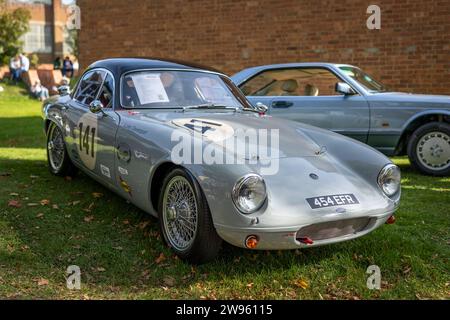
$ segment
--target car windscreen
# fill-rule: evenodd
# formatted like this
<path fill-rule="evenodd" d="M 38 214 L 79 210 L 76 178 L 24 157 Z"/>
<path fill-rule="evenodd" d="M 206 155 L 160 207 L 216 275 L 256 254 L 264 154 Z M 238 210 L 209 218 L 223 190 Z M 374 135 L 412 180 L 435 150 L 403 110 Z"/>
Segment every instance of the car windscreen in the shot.
<path fill-rule="evenodd" d="M 387 87 L 382 84 L 374 79 L 366 73 L 360 69 L 355 67 L 347 66 L 342 66 L 338 68 L 351 78 L 356 81 L 367 90 L 371 92 L 384 92 L 388 91 Z"/>
<path fill-rule="evenodd" d="M 128 73 L 122 78 L 121 89 L 121 103 L 123 107 L 130 108 L 177 108 L 207 104 L 223 105 L 240 108 L 243 106 L 240 97 L 235 96 L 236 92 L 220 75 L 212 73 L 197 71 L 181 71 L 164 70 L 160 71 L 139 71 Z"/>

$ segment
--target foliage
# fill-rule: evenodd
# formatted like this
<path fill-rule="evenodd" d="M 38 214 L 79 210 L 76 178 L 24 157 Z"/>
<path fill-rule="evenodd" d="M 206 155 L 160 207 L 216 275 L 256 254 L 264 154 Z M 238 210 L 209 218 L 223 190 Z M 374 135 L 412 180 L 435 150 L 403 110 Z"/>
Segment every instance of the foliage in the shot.
<path fill-rule="evenodd" d="M 79 47 L 78 34 L 78 30 L 65 28 L 65 32 L 66 32 L 68 36 L 67 37 L 65 40 L 66 45 L 70 48 L 69 50 L 70 52 L 69 53 L 74 56 L 77 57 L 79 56 Z"/>
<path fill-rule="evenodd" d="M 11 11 L 8 7 L 6 0 L 0 0 L 0 65 L 8 63 L 10 58 L 16 55 L 21 50 L 22 44 L 20 37 L 28 31 L 29 27 L 28 22 L 30 18 L 30 12 L 23 8 L 17 8 Z"/>
<path fill-rule="evenodd" d="M 34 68 L 37 68 L 39 64 L 39 58 L 37 54 L 33 53 L 30 57 L 30 66 Z"/>

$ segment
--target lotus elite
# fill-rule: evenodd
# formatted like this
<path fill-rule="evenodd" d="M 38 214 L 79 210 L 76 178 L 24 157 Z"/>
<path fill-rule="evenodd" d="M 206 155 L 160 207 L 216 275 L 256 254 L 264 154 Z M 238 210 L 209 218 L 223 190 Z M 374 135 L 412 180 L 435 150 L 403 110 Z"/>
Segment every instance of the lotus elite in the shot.
<path fill-rule="evenodd" d="M 367 145 L 327 130 L 267 115 L 265 106 L 252 106 L 227 76 L 216 71 L 185 63 L 157 60 L 120 58 L 98 61 L 88 67 L 72 91 L 67 87 L 59 88 L 60 95 L 45 101 L 43 105 L 43 122 L 47 140 L 48 165 L 52 174 L 59 176 L 71 175 L 80 170 L 136 206 L 158 218 L 163 239 L 178 256 L 193 263 L 206 262 L 216 257 L 224 241 L 236 246 L 253 250 L 300 249 L 350 240 L 367 234 L 384 224 L 393 222 L 400 197 L 400 170 L 385 156 Z M 228 162 L 195 159 L 197 146 L 205 151 L 209 148 Z M 250 132 L 259 134 L 271 133 L 267 149 L 257 147 L 261 143 L 247 138 Z M 244 144 L 249 148 L 232 148 Z"/>

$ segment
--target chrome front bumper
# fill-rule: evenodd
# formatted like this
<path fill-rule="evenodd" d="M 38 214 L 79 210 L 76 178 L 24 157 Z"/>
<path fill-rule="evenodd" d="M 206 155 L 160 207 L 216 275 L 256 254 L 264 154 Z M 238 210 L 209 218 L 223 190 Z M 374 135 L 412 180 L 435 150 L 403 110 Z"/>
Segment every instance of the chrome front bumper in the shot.
<path fill-rule="evenodd" d="M 239 229 L 220 226 L 215 227 L 220 237 L 227 242 L 235 246 L 246 248 L 245 241 L 248 236 L 253 235 L 257 236 L 259 240 L 256 250 L 283 250 L 304 248 L 336 243 L 353 239 L 366 235 L 385 223 L 387 219 L 393 215 L 394 211 L 382 215 L 361 217 L 354 219 L 350 219 L 332 220 L 314 224 L 295 226 L 287 228 L 262 228 L 252 227 Z M 314 242 L 311 244 L 301 243 L 298 237 L 308 236 Z M 362 219 L 367 218 L 367 224 L 362 224 L 361 221 L 350 222 L 350 220 Z M 350 226 L 353 223 L 355 224 L 355 229 Z M 311 235 L 304 234 L 311 231 Z"/>

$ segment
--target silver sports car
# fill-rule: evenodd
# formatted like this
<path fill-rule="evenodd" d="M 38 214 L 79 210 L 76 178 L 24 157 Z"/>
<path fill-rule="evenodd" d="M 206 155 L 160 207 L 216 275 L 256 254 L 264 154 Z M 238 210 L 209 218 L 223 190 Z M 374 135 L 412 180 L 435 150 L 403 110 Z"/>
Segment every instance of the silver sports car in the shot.
<path fill-rule="evenodd" d="M 49 170 L 57 176 L 71 175 L 79 169 L 143 210 L 158 218 L 163 239 L 180 257 L 194 263 L 206 262 L 216 256 L 223 240 L 236 246 L 252 249 L 295 249 L 334 243 L 363 236 L 385 223 L 393 223 L 400 196 L 400 171 L 385 155 L 364 144 L 326 130 L 266 115 L 264 106 L 252 107 L 236 86 L 223 74 L 196 66 L 168 61 L 129 58 L 101 60 L 91 65 L 81 77 L 72 93 L 67 87 L 60 87 L 60 95 L 44 102 L 43 111 Z"/>

